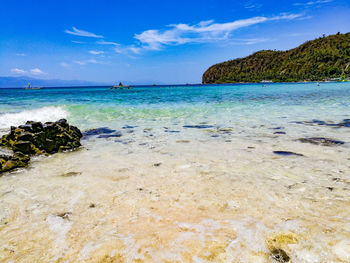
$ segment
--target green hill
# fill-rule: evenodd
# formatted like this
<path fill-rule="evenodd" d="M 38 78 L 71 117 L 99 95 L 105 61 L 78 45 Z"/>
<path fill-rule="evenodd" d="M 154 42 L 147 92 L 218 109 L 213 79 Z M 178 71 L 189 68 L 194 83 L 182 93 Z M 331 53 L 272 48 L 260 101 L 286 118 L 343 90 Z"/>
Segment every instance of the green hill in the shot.
<path fill-rule="evenodd" d="M 262 50 L 246 57 L 228 61 L 211 66 L 202 76 L 202 83 L 223 83 L 246 82 L 259 82 L 263 80 L 270 80 L 276 82 L 289 82 L 309 80 L 312 81 L 318 81 L 341 77 L 346 78 L 350 77 L 350 33 L 342 34 L 338 33 L 335 35 L 325 36 L 305 43 L 293 49 L 285 51 Z"/>

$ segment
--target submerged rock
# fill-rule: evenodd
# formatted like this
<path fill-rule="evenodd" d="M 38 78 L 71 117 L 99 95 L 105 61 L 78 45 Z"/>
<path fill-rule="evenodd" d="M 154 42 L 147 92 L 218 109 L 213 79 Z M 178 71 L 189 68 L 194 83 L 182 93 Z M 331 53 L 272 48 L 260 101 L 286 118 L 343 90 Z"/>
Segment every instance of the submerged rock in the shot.
<path fill-rule="evenodd" d="M 180 133 L 180 131 L 176 130 L 166 130 L 163 132 L 174 133 Z"/>
<path fill-rule="evenodd" d="M 132 129 L 138 127 L 136 126 L 126 125 L 121 128 L 123 129 Z"/>
<path fill-rule="evenodd" d="M 338 128 L 345 127 L 349 128 L 350 126 L 350 119 L 344 119 L 343 121 L 338 123 L 328 122 L 320 120 L 305 121 L 301 122 L 294 122 L 298 124 L 315 125 L 326 126 Z"/>
<path fill-rule="evenodd" d="M 199 125 L 185 125 L 182 127 L 187 128 L 191 128 L 204 129 L 211 128 L 215 127 L 213 125 L 201 124 Z"/>
<path fill-rule="evenodd" d="M 318 145 L 327 146 L 341 145 L 345 143 L 345 142 L 338 140 L 331 139 L 327 138 L 319 137 L 312 137 L 310 138 L 303 138 L 297 139 L 301 142 L 305 143 L 309 143 Z"/>
<path fill-rule="evenodd" d="M 296 153 L 288 151 L 273 151 L 274 154 L 285 156 L 303 156 L 303 154 Z"/>
<path fill-rule="evenodd" d="M 10 149 L 15 153 L 11 156 L 2 155 L 0 158 L 0 172 L 8 171 L 20 167 L 25 167 L 28 163 L 31 155 L 39 154 L 52 154 L 58 152 L 76 149 L 81 146 L 80 141 L 82 134 L 77 127 L 69 125 L 65 119 L 62 119 L 56 122 L 48 122 L 43 124 L 39 122 L 27 121 L 25 125 L 21 125 L 17 127 L 12 126 L 9 133 L 3 136 L 0 140 L 0 146 Z"/>
<path fill-rule="evenodd" d="M 63 177 L 71 177 L 81 175 L 81 172 L 68 172 L 61 175 Z"/>
<path fill-rule="evenodd" d="M 84 138 L 96 135 L 105 134 L 110 134 L 116 132 L 116 130 L 113 130 L 106 127 L 100 127 L 102 128 L 91 129 L 84 131 L 83 134 Z"/>
<path fill-rule="evenodd" d="M 112 138 L 121 137 L 122 135 L 122 133 L 118 132 L 114 132 L 116 133 L 107 134 L 103 134 L 98 136 L 97 138 Z"/>
<path fill-rule="evenodd" d="M 296 234 L 291 232 L 286 232 L 288 233 L 282 233 L 275 235 L 271 237 L 266 240 L 266 245 L 270 253 L 271 258 L 275 260 L 276 262 L 285 263 L 291 263 L 292 261 L 290 257 L 286 251 L 290 250 L 289 249 L 289 245 L 297 244 L 300 240 L 300 236 Z"/>
<path fill-rule="evenodd" d="M 272 258 L 276 260 L 278 262 L 285 263 L 290 262 L 290 257 L 288 255 L 283 249 L 276 248 L 272 250 L 271 253 Z"/>
<path fill-rule="evenodd" d="M 276 131 L 278 132 L 274 132 L 274 134 L 283 134 L 283 135 L 287 133 L 282 131 Z"/>

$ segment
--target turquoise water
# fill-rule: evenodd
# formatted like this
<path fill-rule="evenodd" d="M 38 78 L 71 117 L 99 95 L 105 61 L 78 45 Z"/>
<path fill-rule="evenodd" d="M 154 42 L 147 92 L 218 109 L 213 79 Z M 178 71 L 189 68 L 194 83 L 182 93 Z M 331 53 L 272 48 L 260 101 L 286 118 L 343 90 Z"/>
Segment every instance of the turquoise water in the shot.
<path fill-rule="evenodd" d="M 208 122 L 218 125 L 225 125 L 231 123 L 245 125 L 249 123 L 262 124 L 266 122 L 279 122 L 282 117 L 284 122 L 305 121 L 316 119 L 325 119 L 333 121 L 338 121 L 349 116 L 350 92 L 350 83 L 321 83 L 319 87 L 317 83 L 287 84 L 270 84 L 263 87 L 261 84 L 194 86 L 135 87 L 131 89 L 117 90 L 111 90 L 107 87 L 61 88 L 46 88 L 39 90 L 9 89 L 0 89 L 0 128 L 5 128 L 31 117 L 38 120 L 63 117 L 84 128 L 92 128 L 96 126 L 107 126 L 118 127 L 124 122 L 132 123 L 139 122 L 144 122 L 148 124 L 153 121 L 161 122 L 165 125 Z"/>
<path fill-rule="evenodd" d="M 7 132 L 10 126 L 24 124 L 27 120 L 54 121 L 64 117 L 81 129 L 108 127 L 116 130 L 121 136 L 108 138 L 96 136 L 84 137 L 80 150 L 32 158 L 29 166 L 0 176 L 0 262 L 277 262 L 273 251 L 283 250 L 291 258 L 291 262 L 313 263 L 322 262 L 350 263 L 350 206 L 349 189 L 350 125 L 336 125 L 350 118 L 350 83 L 312 83 L 292 84 L 262 84 L 196 86 L 135 87 L 122 90 L 111 90 L 107 87 L 65 88 L 46 88 L 40 90 L 0 89 L 0 134 Z M 301 142 L 298 138 L 323 137 L 344 141 L 344 144 L 327 146 Z M 275 155 L 274 151 L 289 151 L 299 154 L 293 156 Z"/>

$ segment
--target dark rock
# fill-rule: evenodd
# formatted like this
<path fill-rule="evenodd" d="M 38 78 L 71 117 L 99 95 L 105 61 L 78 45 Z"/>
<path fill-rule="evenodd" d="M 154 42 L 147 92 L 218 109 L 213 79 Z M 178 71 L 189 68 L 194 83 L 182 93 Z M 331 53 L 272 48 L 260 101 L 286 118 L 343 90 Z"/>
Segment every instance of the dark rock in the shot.
<path fill-rule="evenodd" d="M 21 125 L 17 128 L 19 128 L 25 131 L 32 132 L 32 126 L 29 124 L 24 124 L 26 125 Z"/>
<path fill-rule="evenodd" d="M 190 143 L 190 141 L 188 140 L 177 140 L 176 143 Z"/>
<path fill-rule="evenodd" d="M 160 163 L 157 163 L 153 164 L 153 166 L 158 167 L 162 164 Z"/>
<path fill-rule="evenodd" d="M 273 151 L 274 154 L 285 156 L 304 156 L 301 154 L 288 151 Z"/>
<path fill-rule="evenodd" d="M 72 177 L 77 176 L 81 174 L 81 172 L 67 172 L 69 173 L 65 173 L 60 176 L 64 177 Z"/>
<path fill-rule="evenodd" d="M 299 124 L 314 125 L 320 125 L 325 126 L 338 128 L 345 127 L 350 127 L 350 119 L 344 119 L 342 122 L 338 123 L 329 122 L 318 120 L 307 121 L 301 122 L 294 122 Z"/>
<path fill-rule="evenodd" d="M 32 148 L 32 143 L 28 141 L 16 141 L 12 146 L 12 150 L 15 152 L 20 152 L 24 154 L 34 154 L 35 152 Z"/>
<path fill-rule="evenodd" d="M 115 140 L 115 142 L 125 144 L 125 145 L 129 143 L 128 142 L 123 140 Z"/>
<path fill-rule="evenodd" d="M 325 146 L 341 145 L 345 143 L 344 142 L 339 140 L 335 140 L 327 138 L 319 137 L 313 137 L 309 138 L 302 138 L 298 139 L 299 141 L 304 143 L 308 143 Z"/>
<path fill-rule="evenodd" d="M 182 127 L 187 128 L 194 128 L 201 129 L 212 128 L 215 126 L 211 125 L 201 124 L 199 125 L 185 125 Z"/>
<path fill-rule="evenodd" d="M 278 132 L 274 132 L 274 134 L 286 134 L 286 132 L 280 131 L 276 131 Z"/>
<path fill-rule="evenodd" d="M 118 132 L 117 132 L 113 134 L 103 134 L 98 136 L 97 138 L 110 138 L 121 137 L 122 135 L 122 133 Z"/>
<path fill-rule="evenodd" d="M 323 124 L 326 126 L 333 127 L 338 127 L 339 129 L 340 125 L 339 124 L 327 123 Z"/>
<path fill-rule="evenodd" d="M 6 147 L 10 149 L 14 152 L 13 156 L 2 158 L 0 172 L 8 171 L 20 167 L 24 167 L 29 163 L 30 155 L 47 153 L 51 154 L 59 151 L 63 151 L 75 149 L 81 146 L 80 141 L 82 135 L 80 131 L 77 127 L 69 125 L 65 119 L 63 119 L 56 122 L 48 122 L 44 124 L 32 121 L 27 121 L 25 125 L 21 125 L 18 127 L 10 127 L 10 133 L 2 136 L 0 140 L 0 146 Z"/>
<path fill-rule="evenodd" d="M 325 121 L 317 120 L 312 120 L 312 123 L 322 125 L 323 125 L 327 123 Z"/>
<path fill-rule="evenodd" d="M 290 262 L 290 258 L 287 253 L 283 250 L 279 248 L 276 248 L 272 250 L 271 253 L 272 258 L 276 260 L 277 262 L 286 263 Z"/>
<path fill-rule="evenodd" d="M 163 132 L 174 133 L 180 133 L 180 131 L 174 130 L 166 130 Z"/>
<path fill-rule="evenodd" d="M 134 126 L 126 125 L 121 128 L 123 129 L 132 129 L 138 126 Z"/>
<path fill-rule="evenodd" d="M 91 129 L 84 132 L 83 133 L 82 135 L 85 137 L 93 136 L 95 135 L 106 134 L 110 134 L 116 132 L 116 130 L 113 130 L 106 127 L 100 127 L 102 128 Z"/>
<path fill-rule="evenodd" d="M 279 130 L 284 128 L 282 127 L 276 127 L 271 129 L 275 130 Z"/>
<path fill-rule="evenodd" d="M 0 155 L 0 173 L 10 171 L 17 168 L 24 167 L 27 165 L 30 159 L 29 157 L 20 153 L 16 153 L 13 155 Z"/>
<path fill-rule="evenodd" d="M 43 128 L 43 124 L 40 122 L 31 121 L 27 121 L 26 124 L 27 125 L 31 125 L 32 131 L 34 132 L 38 132 L 42 130 Z"/>
<path fill-rule="evenodd" d="M 63 219 L 70 220 L 70 218 L 72 214 L 71 212 L 64 212 L 56 214 L 56 216 L 61 217 Z"/>
<path fill-rule="evenodd" d="M 69 126 L 69 124 L 68 124 L 66 119 L 61 119 L 59 120 L 55 123 L 64 128 L 68 128 Z"/>

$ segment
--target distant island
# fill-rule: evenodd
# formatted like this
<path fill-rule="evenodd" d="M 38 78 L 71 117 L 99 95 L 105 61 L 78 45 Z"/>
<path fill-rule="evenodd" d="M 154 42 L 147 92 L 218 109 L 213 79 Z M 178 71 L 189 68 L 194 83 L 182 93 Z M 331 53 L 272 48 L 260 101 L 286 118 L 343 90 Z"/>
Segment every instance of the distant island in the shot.
<path fill-rule="evenodd" d="M 282 82 L 315 81 L 342 80 L 350 77 L 350 33 L 343 34 L 337 33 L 336 35 L 324 36 L 314 40 L 305 43 L 293 49 L 285 51 L 265 50 L 259 51 L 247 57 L 231 60 L 211 66 L 202 76 L 202 84 L 223 83 L 252 82 Z"/>

